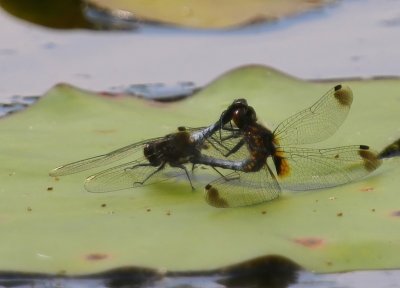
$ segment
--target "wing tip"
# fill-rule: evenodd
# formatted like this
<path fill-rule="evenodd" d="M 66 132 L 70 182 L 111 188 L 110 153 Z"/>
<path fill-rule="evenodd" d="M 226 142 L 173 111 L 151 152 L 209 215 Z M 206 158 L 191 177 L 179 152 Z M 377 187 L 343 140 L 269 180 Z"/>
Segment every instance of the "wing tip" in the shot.
<path fill-rule="evenodd" d="M 350 107 L 353 101 L 353 95 L 352 91 L 350 87 L 346 85 L 339 84 L 334 87 L 334 96 L 340 105 Z"/>
<path fill-rule="evenodd" d="M 54 177 L 61 176 L 63 175 L 62 171 L 59 170 L 61 170 L 63 166 L 62 166 L 55 168 L 51 170 L 48 174 L 49 176 Z"/>
<path fill-rule="evenodd" d="M 84 182 L 84 186 L 85 190 L 92 193 L 97 193 L 101 191 L 96 191 L 96 189 L 93 189 L 92 185 L 90 184 L 93 184 L 92 179 L 93 179 L 97 176 L 96 175 L 92 175 L 88 177 L 87 177 Z"/>
<path fill-rule="evenodd" d="M 225 199 L 222 198 L 217 188 L 210 184 L 207 184 L 205 187 L 205 196 L 206 202 L 212 206 L 219 208 L 228 208 L 229 206 Z"/>

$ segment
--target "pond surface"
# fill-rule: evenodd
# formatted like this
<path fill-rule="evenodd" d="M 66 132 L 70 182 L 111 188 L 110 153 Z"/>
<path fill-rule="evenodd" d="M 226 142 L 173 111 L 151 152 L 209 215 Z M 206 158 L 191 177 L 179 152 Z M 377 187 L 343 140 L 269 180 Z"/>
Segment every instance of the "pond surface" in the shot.
<path fill-rule="evenodd" d="M 263 24 L 227 32 L 215 32 L 193 31 L 145 25 L 140 30 L 113 32 L 109 31 L 73 30 L 53 30 L 22 21 L 0 10 L 0 65 L 1 69 L 0 86 L 0 97 L 8 97 L 14 95 L 34 95 L 41 94 L 57 83 L 66 82 L 85 88 L 96 90 L 107 90 L 115 87 L 144 83 L 174 83 L 184 81 L 192 81 L 198 85 L 204 85 L 228 70 L 246 64 L 262 64 L 270 66 L 294 76 L 307 79 L 358 77 L 366 77 L 388 75 L 400 75 L 400 39 L 400 0 L 348 0 L 338 2 L 325 8 L 271 24 Z"/>

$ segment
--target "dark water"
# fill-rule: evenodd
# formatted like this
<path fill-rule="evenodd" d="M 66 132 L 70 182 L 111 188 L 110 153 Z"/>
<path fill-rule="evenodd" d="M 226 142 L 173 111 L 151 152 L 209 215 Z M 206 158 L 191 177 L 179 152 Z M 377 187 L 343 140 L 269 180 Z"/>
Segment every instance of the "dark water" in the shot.
<path fill-rule="evenodd" d="M 136 268 L 132 267 L 112 270 L 103 273 L 74 277 L 59 276 L 40 274 L 0 273 L 0 287 L 12 287 L 16 288 L 35 287 L 68 287 L 75 288 L 79 287 L 100 288 L 106 287 L 113 288 L 163 288 L 167 287 L 172 288 L 286 288 L 370 288 L 389 288 L 400 287 L 400 270 L 376 271 L 360 271 L 343 273 L 323 274 L 316 274 L 302 270 L 297 264 L 279 256 L 269 256 L 215 270 L 195 272 L 162 272 L 150 269 Z"/>

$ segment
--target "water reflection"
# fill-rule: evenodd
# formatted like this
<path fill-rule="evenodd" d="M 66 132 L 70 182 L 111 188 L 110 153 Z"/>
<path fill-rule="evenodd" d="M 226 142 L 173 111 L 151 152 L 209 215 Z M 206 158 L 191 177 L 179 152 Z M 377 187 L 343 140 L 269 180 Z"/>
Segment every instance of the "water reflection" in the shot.
<path fill-rule="evenodd" d="M 83 12 L 81 0 L 64 0 L 60 1 L 54 0 L 0 0 L 0 5 L 4 10 L 13 15 L 24 20 L 40 25 L 57 29 L 74 29 L 78 28 L 97 29 L 96 25 L 87 20 Z"/>
<path fill-rule="evenodd" d="M 373 287 L 386 288 L 399 287 L 400 279 L 400 270 L 364 271 L 359 271 L 343 273 L 323 274 L 315 274 L 299 269 L 297 265 L 279 257 L 265 257 L 257 260 L 232 266 L 214 271 L 190 273 L 163 273 L 150 269 L 127 268 L 113 270 L 103 273 L 77 277 L 66 277 L 42 274 L 0 273 L 0 287 L 20 288 L 33 287 L 39 288 L 43 287 L 94 288 L 202 288 L 306 288 L 328 288 L 337 287 L 360 288 Z"/>

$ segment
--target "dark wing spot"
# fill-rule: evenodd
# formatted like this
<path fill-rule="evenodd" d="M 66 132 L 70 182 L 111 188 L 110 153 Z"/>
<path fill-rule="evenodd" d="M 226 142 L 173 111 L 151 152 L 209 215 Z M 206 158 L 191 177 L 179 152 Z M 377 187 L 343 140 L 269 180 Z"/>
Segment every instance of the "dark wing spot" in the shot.
<path fill-rule="evenodd" d="M 283 155 L 284 155 L 283 152 L 277 152 L 274 157 L 273 155 L 273 160 L 276 170 L 277 174 L 279 178 L 283 178 L 289 175 L 290 175 L 290 167 L 289 162 L 285 159 Z"/>
<path fill-rule="evenodd" d="M 225 208 L 229 207 L 229 206 L 225 199 L 221 198 L 217 189 L 210 184 L 207 184 L 205 188 L 205 196 L 207 203 L 215 207 L 221 208 Z"/>
<path fill-rule="evenodd" d="M 364 150 L 360 149 L 359 151 L 359 155 L 363 158 L 364 162 L 364 166 L 367 171 L 371 172 L 375 170 L 380 166 L 382 162 L 378 157 L 378 155 L 373 152 L 369 150 Z"/>
<path fill-rule="evenodd" d="M 352 104 L 353 98 L 352 90 L 347 86 L 338 85 L 333 89 L 335 89 L 334 96 L 339 103 L 344 106 L 349 106 Z"/>

